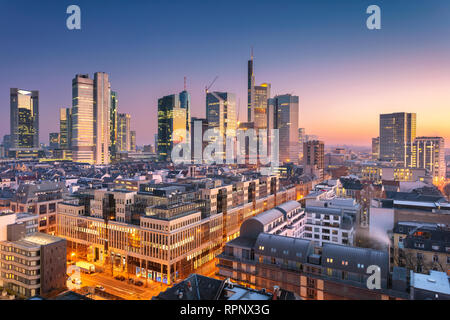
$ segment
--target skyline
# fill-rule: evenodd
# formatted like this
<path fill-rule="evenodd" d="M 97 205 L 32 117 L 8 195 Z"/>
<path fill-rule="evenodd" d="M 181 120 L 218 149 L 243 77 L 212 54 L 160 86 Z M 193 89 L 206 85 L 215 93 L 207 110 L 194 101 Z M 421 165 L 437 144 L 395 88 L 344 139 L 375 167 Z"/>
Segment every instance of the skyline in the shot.
<path fill-rule="evenodd" d="M 236 10 L 225 27 L 208 23 L 215 21 L 200 5 L 201 1 L 163 3 L 158 1 L 142 4 L 132 3 L 123 8 L 120 1 L 110 1 L 106 7 L 83 1 L 78 1 L 82 14 L 82 31 L 70 31 L 65 28 L 67 2 L 55 5 L 20 1 L 1 5 L 0 21 L 9 25 L 0 25 L 5 49 L 0 54 L 0 64 L 5 71 L 0 79 L 0 105 L 6 113 L 9 109 L 9 88 L 16 88 L 40 91 L 40 142 L 48 143 L 49 132 L 58 132 L 58 108 L 71 106 L 71 78 L 80 73 L 108 72 L 111 79 L 111 89 L 117 92 L 120 112 L 132 114 L 132 130 L 137 131 L 137 145 L 153 144 L 157 126 L 155 117 L 158 98 L 183 91 L 183 77 L 187 76 L 187 89 L 192 97 L 192 117 L 205 117 L 205 102 L 204 87 L 219 75 L 211 91 L 226 91 L 235 93 L 241 121 L 246 121 L 247 95 L 247 61 L 250 57 L 250 46 L 254 47 L 255 84 L 267 82 L 272 84 L 272 95 L 291 93 L 299 96 L 299 126 L 305 128 L 307 134 L 315 134 L 327 144 L 370 146 L 372 137 L 378 137 L 379 113 L 417 112 L 417 136 L 441 136 L 450 141 L 450 129 L 444 121 L 450 117 L 450 44 L 441 41 L 448 33 L 450 25 L 450 4 L 439 0 L 433 9 L 414 0 L 407 8 L 404 0 L 391 3 L 379 1 L 382 12 L 382 30 L 370 31 L 365 26 L 367 1 L 352 1 L 338 5 L 331 2 L 270 4 L 266 1 L 239 3 L 234 1 L 213 5 L 217 12 L 226 7 Z M 263 30 L 255 17 L 266 10 L 275 18 L 287 17 Z M 180 13 L 192 19 L 174 19 L 172 24 L 158 25 L 164 20 L 157 14 L 171 9 L 175 16 Z M 9 117 L 2 117 L 0 135 L 9 134 Z M 17 50 L 19 44 L 23 44 L 24 35 L 31 50 Z M 101 35 L 104 42 L 95 41 Z M 226 52 L 232 42 L 232 52 Z M 129 37 L 130 29 L 135 36 Z M 319 16 L 325 19 L 312 19 Z"/>

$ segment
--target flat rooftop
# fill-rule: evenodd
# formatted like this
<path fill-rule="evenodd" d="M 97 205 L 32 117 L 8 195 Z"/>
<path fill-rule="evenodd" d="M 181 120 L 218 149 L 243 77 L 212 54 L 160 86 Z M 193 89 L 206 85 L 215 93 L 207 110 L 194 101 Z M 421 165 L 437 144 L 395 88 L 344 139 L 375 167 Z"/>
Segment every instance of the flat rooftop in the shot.
<path fill-rule="evenodd" d="M 429 275 L 417 273 L 412 273 L 411 282 L 411 286 L 418 289 L 450 295 L 450 287 L 449 278 L 446 273 L 437 271 L 431 270 Z"/>

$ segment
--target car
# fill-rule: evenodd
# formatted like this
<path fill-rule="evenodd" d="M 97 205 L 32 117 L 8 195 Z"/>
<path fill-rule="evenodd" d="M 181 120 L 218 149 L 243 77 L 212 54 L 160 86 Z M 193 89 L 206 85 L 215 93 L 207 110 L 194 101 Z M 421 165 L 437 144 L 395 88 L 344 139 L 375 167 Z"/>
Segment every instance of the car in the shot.
<path fill-rule="evenodd" d="M 137 286 L 142 286 L 145 284 L 141 281 L 136 281 L 134 284 Z"/>
<path fill-rule="evenodd" d="M 104 287 L 100 285 L 96 285 L 96 289 L 97 289 L 101 291 L 105 291 L 105 288 Z"/>
<path fill-rule="evenodd" d="M 129 280 L 128 278 L 128 282 L 132 284 L 134 284 L 135 280 L 134 282 L 134 279 L 130 278 Z"/>
<path fill-rule="evenodd" d="M 115 279 L 120 281 L 124 281 L 126 278 L 124 276 L 118 275 L 120 276 L 116 276 Z"/>

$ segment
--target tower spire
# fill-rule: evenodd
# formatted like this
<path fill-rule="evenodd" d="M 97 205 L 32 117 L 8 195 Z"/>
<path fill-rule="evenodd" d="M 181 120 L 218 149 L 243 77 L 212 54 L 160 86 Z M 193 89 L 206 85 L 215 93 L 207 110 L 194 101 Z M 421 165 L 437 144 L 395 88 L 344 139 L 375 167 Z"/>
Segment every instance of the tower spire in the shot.
<path fill-rule="evenodd" d="M 253 46 L 251 46 L 251 60 L 253 61 L 254 54 L 253 53 Z"/>
<path fill-rule="evenodd" d="M 186 86 L 187 88 L 186 83 L 186 76 L 184 76 L 184 91 L 186 91 Z"/>

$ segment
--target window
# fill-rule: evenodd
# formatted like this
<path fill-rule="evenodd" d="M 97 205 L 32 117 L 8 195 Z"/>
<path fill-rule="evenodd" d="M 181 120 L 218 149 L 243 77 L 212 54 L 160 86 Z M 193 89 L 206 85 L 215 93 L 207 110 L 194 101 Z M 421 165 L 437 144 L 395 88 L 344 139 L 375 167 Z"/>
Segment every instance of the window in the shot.
<path fill-rule="evenodd" d="M 433 255 L 433 262 L 437 262 L 435 263 L 439 262 L 439 256 L 437 255 Z"/>

